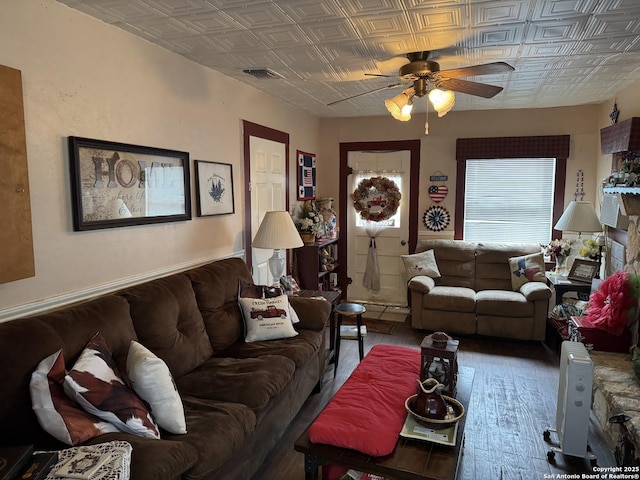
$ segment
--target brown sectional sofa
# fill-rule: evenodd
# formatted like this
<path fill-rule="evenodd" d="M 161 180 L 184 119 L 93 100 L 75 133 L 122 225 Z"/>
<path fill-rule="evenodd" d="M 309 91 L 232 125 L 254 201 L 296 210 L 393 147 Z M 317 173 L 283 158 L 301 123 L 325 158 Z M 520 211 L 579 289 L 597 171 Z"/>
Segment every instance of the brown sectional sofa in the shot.
<path fill-rule="evenodd" d="M 512 289 L 509 258 L 541 252 L 538 244 L 475 243 L 456 240 L 444 240 L 439 239 L 421 241 L 416 248 L 416 253 L 433 249 L 441 278 L 419 276 L 411 278 L 408 284 L 410 290 L 412 324 L 414 328 L 460 334 L 476 334 L 525 340 L 544 340 L 549 298 L 552 292 L 546 284 L 541 282 L 527 282 L 517 292 Z"/>
<path fill-rule="evenodd" d="M 243 322 L 237 302 L 238 281 L 251 282 L 251 275 L 243 259 L 230 258 L 129 288 L 122 291 L 35 317 L 14 320 L 0 324 L 0 442 L 3 446 L 33 444 L 40 449 L 67 448 L 42 430 L 31 408 L 29 385 L 31 374 L 41 360 L 62 347 L 68 369 L 97 330 L 104 336 L 121 371 L 126 371 L 125 362 L 130 340 L 137 340 L 166 362 L 176 382 L 185 410 L 187 434 L 174 436 L 163 431 L 160 440 L 142 438 L 124 433 L 107 433 L 91 440 L 92 444 L 124 439 L 133 445 L 131 478 L 135 480 L 188 479 L 248 479 L 252 477 L 314 389 L 319 387 L 325 364 L 325 325 L 330 312 L 330 304 L 323 300 L 293 297 L 291 303 L 301 320 L 295 327 L 299 334 L 292 338 L 264 342 L 244 343 Z"/>

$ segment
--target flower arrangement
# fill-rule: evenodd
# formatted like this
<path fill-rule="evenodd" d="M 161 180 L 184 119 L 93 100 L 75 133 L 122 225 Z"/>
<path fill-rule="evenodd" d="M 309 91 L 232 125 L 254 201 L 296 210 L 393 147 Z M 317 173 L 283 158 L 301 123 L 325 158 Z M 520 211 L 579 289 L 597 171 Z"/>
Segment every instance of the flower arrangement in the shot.
<path fill-rule="evenodd" d="M 550 243 L 546 245 L 542 245 L 546 254 L 551 256 L 557 259 L 559 257 L 566 257 L 570 255 L 572 248 L 572 242 L 564 239 L 553 239 Z"/>
<path fill-rule="evenodd" d="M 296 227 L 300 233 L 309 233 L 318 236 L 324 232 L 324 220 L 322 215 L 310 201 L 309 201 L 302 204 L 299 212 L 295 221 Z"/>
<path fill-rule="evenodd" d="M 598 260 L 600 253 L 600 248 L 597 242 L 592 239 L 588 239 L 583 242 L 584 247 L 579 250 L 579 254 L 581 257 L 588 258 L 594 260 Z"/>

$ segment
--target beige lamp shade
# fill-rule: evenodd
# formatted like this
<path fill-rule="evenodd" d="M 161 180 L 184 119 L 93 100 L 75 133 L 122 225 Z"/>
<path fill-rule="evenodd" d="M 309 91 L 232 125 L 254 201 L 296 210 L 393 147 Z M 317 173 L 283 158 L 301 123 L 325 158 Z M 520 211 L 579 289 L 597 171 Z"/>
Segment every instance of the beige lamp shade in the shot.
<path fill-rule="evenodd" d="M 561 231 L 571 231 L 580 233 L 585 232 L 598 232 L 602 230 L 602 227 L 591 202 L 581 201 L 571 201 L 556 224 L 554 228 Z"/>
<path fill-rule="evenodd" d="M 285 249 L 302 247 L 304 244 L 297 230 L 289 213 L 285 211 L 271 211 L 266 213 L 252 242 L 252 246 L 257 248 L 272 249 Z"/>

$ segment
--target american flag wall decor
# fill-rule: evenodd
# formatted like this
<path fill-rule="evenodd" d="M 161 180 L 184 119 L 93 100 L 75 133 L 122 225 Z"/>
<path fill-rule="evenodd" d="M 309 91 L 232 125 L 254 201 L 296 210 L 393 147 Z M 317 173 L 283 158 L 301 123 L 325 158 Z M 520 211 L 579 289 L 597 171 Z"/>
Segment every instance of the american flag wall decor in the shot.
<path fill-rule="evenodd" d="M 298 200 L 311 200 L 315 199 L 316 193 L 316 154 L 306 153 L 298 150 L 296 155 L 297 161 L 297 168 Z"/>

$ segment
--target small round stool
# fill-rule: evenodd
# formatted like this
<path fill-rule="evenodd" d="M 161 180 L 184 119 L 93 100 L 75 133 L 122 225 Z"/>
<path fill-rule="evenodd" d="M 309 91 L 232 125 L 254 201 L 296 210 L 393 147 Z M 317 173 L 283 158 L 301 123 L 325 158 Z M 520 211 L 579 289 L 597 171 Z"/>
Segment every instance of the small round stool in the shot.
<path fill-rule="evenodd" d="M 342 322 L 344 317 L 356 316 L 357 334 L 356 338 L 358 342 L 360 362 L 364 356 L 363 333 L 362 314 L 366 312 L 365 307 L 359 304 L 345 302 L 336 305 L 335 312 L 337 315 L 337 322 L 335 346 L 334 371 L 334 377 L 335 377 L 338 365 L 341 339 L 342 338 L 341 331 Z"/>

